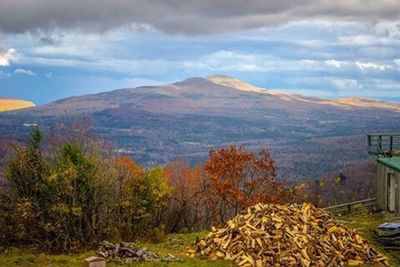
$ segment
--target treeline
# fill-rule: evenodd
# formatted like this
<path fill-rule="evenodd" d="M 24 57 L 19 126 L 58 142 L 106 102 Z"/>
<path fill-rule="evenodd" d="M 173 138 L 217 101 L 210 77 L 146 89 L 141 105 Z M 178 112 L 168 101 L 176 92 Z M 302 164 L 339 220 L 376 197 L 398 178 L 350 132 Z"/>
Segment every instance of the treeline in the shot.
<path fill-rule="evenodd" d="M 320 206 L 331 206 L 376 197 L 376 192 L 377 166 L 376 161 L 372 160 L 365 160 L 339 171 L 329 173 L 317 180 L 308 183 L 309 192 L 313 195 L 313 204 Z"/>
<path fill-rule="evenodd" d="M 155 242 L 160 241 L 169 232 L 188 232 L 204 230 L 222 224 L 245 208 L 259 202 L 269 203 L 310 202 L 317 206 L 324 206 L 337 203 L 363 188 L 364 179 L 353 180 L 349 171 L 338 175 L 330 174 L 328 178 L 316 181 L 308 181 L 292 185 L 277 181 L 275 164 L 267 150 L 263 149 L 256 153 L 237 146 L 231 146 L 210 150 L 208 160 L 203 164 L 192 166 L 181 160 L 171 162 L 164 166 L 157 166 L 146 169 L 129 156 L 116 154 L 112 146 L 106 142 L 95 138 L 90 133 L 90 129 L 84 125 L 78 124 L 65 127 L 56 127 L 46 135 L 38 129 L 33 130 L 28 141 L 24 144 L 4 144 L 0 150 L 0 175 L 5 177 L 0 183 L 0 246 L 33 245 L 44 251 L 53 252 L 66 252 L 75 251 L 85 247 L 92 247 L 102 240 L 121 241 L 132 241 L 138 238 L 145 238 Z M 373 166 L 369 169 L 372 177 L 374 170 Z M 354 191 L 354 185 L 360 186 Z"/>
<path fill-rule="evenodd" d="M 276 173 L 274 162 L 266 150 L 255 153 L 248 151 L 241 147 L 231 146 L 210 151 L 209 158 L 205 164 L 192 167 L 183 161 L 174 161 L 166 165 L 145 169 L 128 156 L 114 154 L 112 146 L 92 137 L 84 127 L 75 127 L 63 132 L 57 129 L 45 135 L 38 129 L 33 130 L 26 144 L 15 145 L 7 157 L 3 156 L 5 184 L 0 191 L 0 245 L 34 245 L 45 251 L 56 252 L 66 252 L 93 246 L 103 239 L 114 240 L 133 240 L 140 237 L 145 237 L 156 241 L 166 233 L 197 231 L 223 223 L 244 208 L 258 202 L 278 203 L 288 201 L 290 193 L 287 187 L 275 180 Z"/>

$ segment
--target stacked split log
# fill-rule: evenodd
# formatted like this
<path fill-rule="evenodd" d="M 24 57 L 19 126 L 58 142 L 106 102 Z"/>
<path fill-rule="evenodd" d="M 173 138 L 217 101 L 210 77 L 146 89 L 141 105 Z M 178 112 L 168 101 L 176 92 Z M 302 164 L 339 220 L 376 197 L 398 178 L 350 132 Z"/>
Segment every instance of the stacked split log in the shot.
<path fill-rule="evenodd" d="M 297 205 L 279 205 L 257 204 L 239 214 L 227 223 L 225 227 L 219 229 L 213 228 L 207 237 L 196 242 L 195 247 L 195 252 L 213 259 L 220 258 L 233 261 L 240 266 L 334 266 L 355 265 L 366 263 L 372 263 L 384 266 L 388 266 L 387 258 L 376 251 L 362 238 L 357 234 L 355 230 L 339 224 L 330 214 L 309 204 Z"/>

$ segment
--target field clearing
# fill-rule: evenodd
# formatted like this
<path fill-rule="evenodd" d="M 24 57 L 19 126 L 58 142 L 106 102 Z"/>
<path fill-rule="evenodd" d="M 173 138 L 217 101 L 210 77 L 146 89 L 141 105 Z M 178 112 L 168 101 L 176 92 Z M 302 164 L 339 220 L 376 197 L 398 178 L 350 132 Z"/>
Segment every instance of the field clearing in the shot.
<path fill-rule="evenodd" d="M 162 262 L 149 262 L 124 264 L 124 265 L 113 263 L 107 263 L 107 267 L 126 266 L 128 267 L 133 266 L 147 267 L 154 266 L 169 266 L 173 267 L 178 266 L 221 267 L 234 265 L 227 261 L 221 260 L 211 261 L 197 257 L 190 257 L 186 255 L 186 251 L 193 242 L 199 237 L 201 238 L 207 234 L 206 232 L 199 232 L 201 233 L 181 234 L 172 234 L 167 237 L 166 241 L 156 244 L 145 242 L 137 242 L 137 245 L 142 248 L 145 247 L 149 250 L 165 255 L 169 253 L 182 259 L 181 261 L 168 263 Z M 29 267 L 33 266 L 54 267 L 81 266 L 85 257 L 95 255 L 95 251 L 88 251 L 80 254 L 62 255 L 49 255 L 41 253 L 37 253 L 32 249 L 19 249 L 15 248 L 0 254 L 0 267 Z"/>
<path fill-rule="evenodd" d="M 400 266 L 400 251 L 389 251 L 383 250 L 379 243 L 375 242 L 372 236 L 372 229 L 376 228 L 381 224 L 387 222 L 400 222 L 400 217 L 395 217 L 378 213 L 376 214 L 372 214 L 362 213 L 364 214 L 348 215 L 336 218 L 336 219 L 349 227 L 356 229 L 361 236 L 369 241 L 379 252 L 383 254 L 389 258 L 389 263 L 393 266 Z"/>
<path fill-rule="evenodd" d="M 114 263 L 107 263 L 107 267 L 126 266 L 138 266 L 142 267 L 159 266 L 186 266 L 213 267 L 236 266 L 228 261 L 220 260 L 213 261 L 196 257 L 189 257 L 186 253 L 191 244 L 195 241 L 198 236 L 200 238 L 205 236 L 208 232 L 198 232 L 200 233 L 180 234 L 170 234 L 165 241 L 157 244 L 146 242 L 136 242 L 139 247 L 145 247 L 149 250 L 165 255 L 169 253 L 182 259 L 181 261 L 168 263 L 160 262 L 153 262 L 133 263 L 121 265 Z M 94 251 L 89 251 L 78 254 L 64 255 L 50 255 L 35 252 L 35 250 L 27 248 L 14 248 L 0 253 L 0 267 L 12 267 L 16 266 L 23 267 L 37 266 L 52 267 L 82 266 L 83 259 L 89 256 L 95 255 Z M 360 235 L 370 241 L 377 250 L 387 256 L 389 259 L 391 266 L 400 266 L 400 252 L 392 251 L 384 251 L 373 239 L 371 235 L 371 230 L 384 222 L 393 221 L 399 221 L 400 217 L 392 217 L 379 214 L 374 215 L 368 214 L 357 214 L 338 217 L 338 220 L 350 227 L 357 229 Z M 362 265 L 366 267 L 371 265 Z"/>

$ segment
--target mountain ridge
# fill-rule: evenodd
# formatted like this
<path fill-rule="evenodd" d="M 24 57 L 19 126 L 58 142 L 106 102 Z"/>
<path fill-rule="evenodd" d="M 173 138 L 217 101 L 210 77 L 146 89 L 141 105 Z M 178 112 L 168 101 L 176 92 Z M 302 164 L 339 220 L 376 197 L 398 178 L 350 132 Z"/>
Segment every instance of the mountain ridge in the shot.
<path fill-rule="evenodd" d="M 35 107 L 35 104 L 32 102 L 27 100 L 12 98 L 8 98 L 0 97 L 0 112 L 10 111 L 14 110 L 18 110 L 33 107 Z"/>
<path fill-rule="evenodd" d="M 400 119 L 399 104 L 375 100 L 331 100 L 278 92 L 253 86 L 233 78 L 219 76 L 208 78 L 195 77 L 179 82 L 157 86 L 143 86 L 68 98 L 26 110 L 13 111 L 0 114 L 0 136 L 6 136 L 13 132 L 21 141 L 29 134 L 29 128 L 23 125 L 38 125 L 45 130 L 52 128 L 59 122 L 64 122 L 72 117 L 91 117 L 93 122 L 92 128 L 95 135 L 108 139 L 115 145 L 117 151 L 124 151 L 133 155 L 136 160 L 145 165 L 162 164 L 174 159 L 183 158 L 194 164 L 206 160 L 209 148 L 233 144 L 246 146 L 253 151 L 266 146 L 276 161 L 280 177 L 293 180 L 319 177 L 325 174 L 351 165 L 367 158 L 365 136 L 371 132 L 400 132 Z"/>
<path fill-rule="evenodd" d="M 205 84 L 210 83 L 227 88 L 250 93 L 254 93 L 278 97 L 286 101 L 316 102 L 319 104 L 329 105 L 347 109 L 356 108 L 373 108 L 394 110 L 400 112 L 400 103 L 381 100 L 373 98 L 361 97 L 357 96 L 351 97 L 343 97 L 332 99 L 323 98 L 312 96 L 306 96 L 299 94 L 279 91 L 278 89 L 269 89 L 255 86 L 230 76 L 220 75 L 214 75 L 203 78 L 204 77 L 193 77 L 173 83 L 159 86 L 141 86 L 133 88 L 127 88 L 119 89 L 98 93 L 90 94 L 79 96 L 74 96 L 54 101 L 42 106 L 46 106 L 61 103 L 70 100 L 88 97 L 103 96 L 112 95 L 116 93 L 129 92 L 134 93 L 141 89 L 150 90 L 154 88 L 161 88 L 165 97 L 168 97 L 168 90 L 177 90 L 181 87 L 187 86 L 191 87 L 196 86 L 200 86 L 204 87 Z"/>

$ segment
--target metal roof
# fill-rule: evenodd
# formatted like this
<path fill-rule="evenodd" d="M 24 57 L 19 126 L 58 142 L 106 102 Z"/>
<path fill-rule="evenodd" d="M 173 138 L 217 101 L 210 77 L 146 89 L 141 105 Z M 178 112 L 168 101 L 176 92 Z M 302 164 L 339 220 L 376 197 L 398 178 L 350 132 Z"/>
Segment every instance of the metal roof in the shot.
<path fill-rule="evenodd" d="M 387 166 L 400 172 L 400 157 L 387 157 L 385 158 L 378 158 L 378 162 L 379 162 Z"/>

